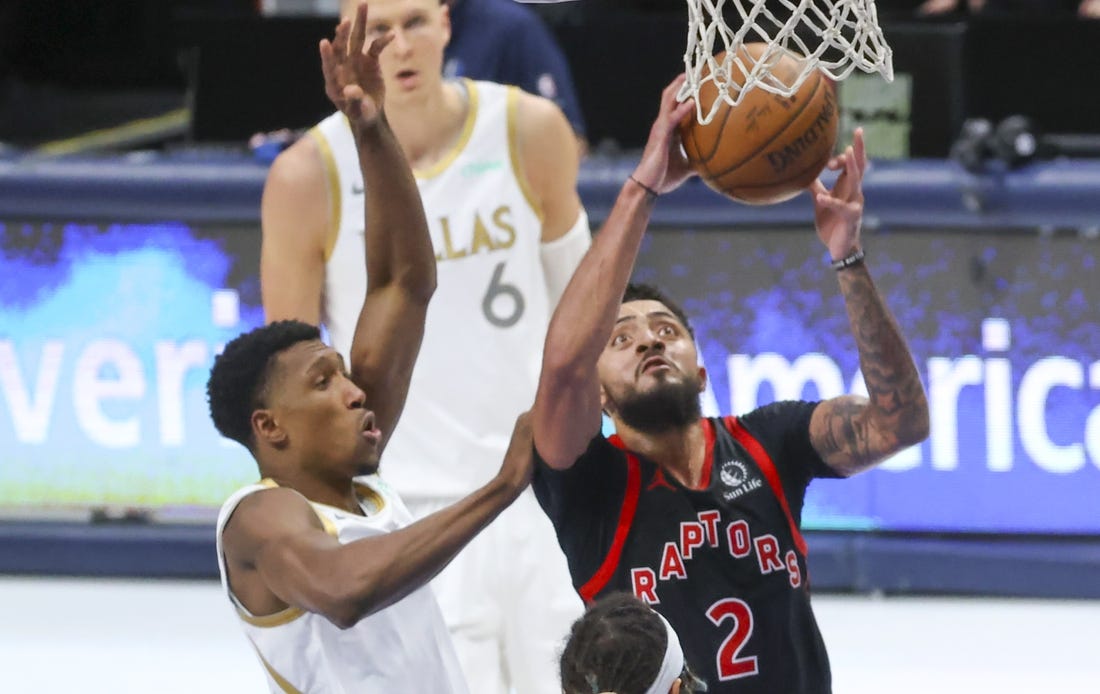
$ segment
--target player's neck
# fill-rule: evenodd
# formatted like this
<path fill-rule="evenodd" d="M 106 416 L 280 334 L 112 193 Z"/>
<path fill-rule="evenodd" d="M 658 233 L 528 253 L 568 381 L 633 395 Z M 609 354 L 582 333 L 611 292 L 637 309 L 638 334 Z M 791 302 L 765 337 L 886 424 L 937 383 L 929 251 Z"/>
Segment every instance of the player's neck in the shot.
<path fill-rule="evenodd" d="M 653 462 L 686 487 L 698 488 L 705 461 L 706 449 L 706 438 L 701 419 L 682 428 L 678 428 L 655 434 L 636 430 L 620 421 L 615 422 L 618 435 L 627 449 Z"/>
<path fill-rule="evenodd" d="M 266 475 L 280 486 L 293 489 L 301 494 L 311 502 L 321 504 L 356 514 L 363 514 L 362 508 L 355 493 L 352 479 L 347 477 L 331 478 L 321 478 L 314 474 L 299 470 L 281 470 L 268 472 Z"/>
<path fill-rule="evenodd" d="M 430 167 L 449 152 L 463 132 L 469 107 L 469 99 L 464 89 L 455 83 L 442 82 L 438 89 L 425 90 L 420 94 L 407 94 L 404 98 L 387 103 L 386 109 L 389 122 L 413 169 L 424 169 Z"/>

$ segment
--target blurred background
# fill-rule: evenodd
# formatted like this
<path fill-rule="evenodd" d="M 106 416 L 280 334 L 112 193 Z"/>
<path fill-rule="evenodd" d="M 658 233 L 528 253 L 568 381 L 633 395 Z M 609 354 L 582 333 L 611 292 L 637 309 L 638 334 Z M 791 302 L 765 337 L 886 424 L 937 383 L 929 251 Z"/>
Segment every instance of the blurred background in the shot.
<path fill-rule="evenodd" d="M 0 624 L 0 661 L 11 691 L 263 691 L 261 674 L 216 584 L 212 520 L 227 493 L 256 477 L 247 451 L 219 439 L 207 417 L 203 386 L 212 360 L 227 340 L 262 322 L 258 280 L 260 191 L 276 153 L 330 111 L 322 90 L 316 45 L 336 23 L 333 0 L 6 0 L 0 7 L 0 599 L 14 608 Z M 930 439 L 855 480 L 814 482 L 803 514 L 823 631 L 834 660 L 837 692 L 1030 692 L 1044 686 L 1075 692 L 1100 691 L 1100 339 L 1100 25 L 1096 3 L 1053 0 L 881 0 L 877 14 L 894 53 L 895 81 L 856 73 L 840 85 L 842 142 L 858 124 L 865 128 L 873 164 L 866 180 L 868 260 L 911 345 L 932 403 Z M 773 207 L 735 206 L 696 182 L 661 200 L 635 276 L 667 287 L 692 316 L 710 381 L 705 407 L 734 414 L 776 399 L 830 397 L 862 387 L 842 305 L 811 227 L 805 196 Z M 681 0 L 582 0 L 529 7 L 555 40 L 568 65 L 589 153 L 581 167 L 580 194 L 597 229 L 644 141 L 660 89 L 682 68 L 687 16 Z"/>

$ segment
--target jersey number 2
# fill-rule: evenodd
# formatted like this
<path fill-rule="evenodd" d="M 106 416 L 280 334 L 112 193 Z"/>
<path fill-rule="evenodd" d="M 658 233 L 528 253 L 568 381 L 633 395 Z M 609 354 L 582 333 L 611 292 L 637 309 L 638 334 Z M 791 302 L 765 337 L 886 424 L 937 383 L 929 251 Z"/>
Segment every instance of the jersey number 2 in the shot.
<path fill-rule="evenodd" d="M 726 598 L 715 603 L 707 610 L 706 615 L 715 626 L 720 626 L 727 619 L 733 619 L 733 630 L 722 643 L 717 653 L 716 660 L 719 679 L 723 681 L 751 676 L 758 673 L 757 656 L 741 657 L 741 650 L 753 632 L 753 617 L 750 607 L 744 601 L 734 598 Z"/>
<path fill-rule="evenodd" d="M 502 281 L 502 277 L 506 264 L 503 260 L 497 264 L 486 292 L 482 300 L 482 310 L 489 323 L 498 328 L 506 328 L 511 327 L 519 321 L 525 309 L 524 297 L 516 286 Z M 498 301 L 504 304 L 505 311 L 497 312 L 500 307 Z"/>

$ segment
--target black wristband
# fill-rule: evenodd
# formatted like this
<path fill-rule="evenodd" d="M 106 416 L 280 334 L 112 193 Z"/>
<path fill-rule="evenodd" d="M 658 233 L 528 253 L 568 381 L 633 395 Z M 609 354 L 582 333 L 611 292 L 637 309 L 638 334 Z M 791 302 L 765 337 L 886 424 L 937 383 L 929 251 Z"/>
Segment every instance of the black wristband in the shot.
<path fill-rule="evenodd" d="M 659 193 L 650 187 L 636 179 L 632 174 L 628 176 L 629 180 L 633 182 L 644 190 L 650 199 L 655 199 L 659 197 Z"/>
<path fill-rule="evenodd" d="M 834 270 L 839 271 L 858 264 L 862 263 L 865 257 L 865 253 L 861 248 L 848 256 L 839 260 L 832 261 L 831 266 Z"/>

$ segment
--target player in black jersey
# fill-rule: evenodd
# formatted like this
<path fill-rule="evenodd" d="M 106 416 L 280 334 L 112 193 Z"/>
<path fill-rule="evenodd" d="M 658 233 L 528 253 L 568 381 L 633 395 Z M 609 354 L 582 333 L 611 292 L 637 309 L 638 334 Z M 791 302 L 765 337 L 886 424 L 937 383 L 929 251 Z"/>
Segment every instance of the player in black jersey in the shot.
<path fill-rule="evenodd" d="M 841 172 L 831 191 L 818 181 L 812 185 L 817 233 L 833 257 L 870 397 L 844 396 L 820 402 L 781 402 L 736 417 L 701 418 L 698 397 L 706 380 L 687 319 L 675 304 L 652 288 L 626 288 L 655 197 L 678 186 L 690 174 L 675 139 L 677 123 L 690 111 L 691 102 L 675 102 L 681 77 L 666 89 L 643 156 L 559 303 L 547 335 L 542 376 L 533 413 L 534 442 L 541 461 L 533 482 L 540 503 L 553 522 L 578 592 L 588 602 L 616 590 L 628 590 L 666 617 L 680 637 L 686 659 L 715 692 L 805 694 L 831 692 L 829 661 L 811 609 L 806 568 L 806 548 L 799 526 L 805 488 L 814 477 L 843 477 L 865 470 L 928 435 L 927 401 L 914 362 L 895 322 L 875 288 L 863 259 L 860 235 L 863 206 L 862 177 L 866 164 L 862 135 L 828 166 Z M 601 408 L 614 422 L 618 434 L 609 439 L 600 436 Z"/>

